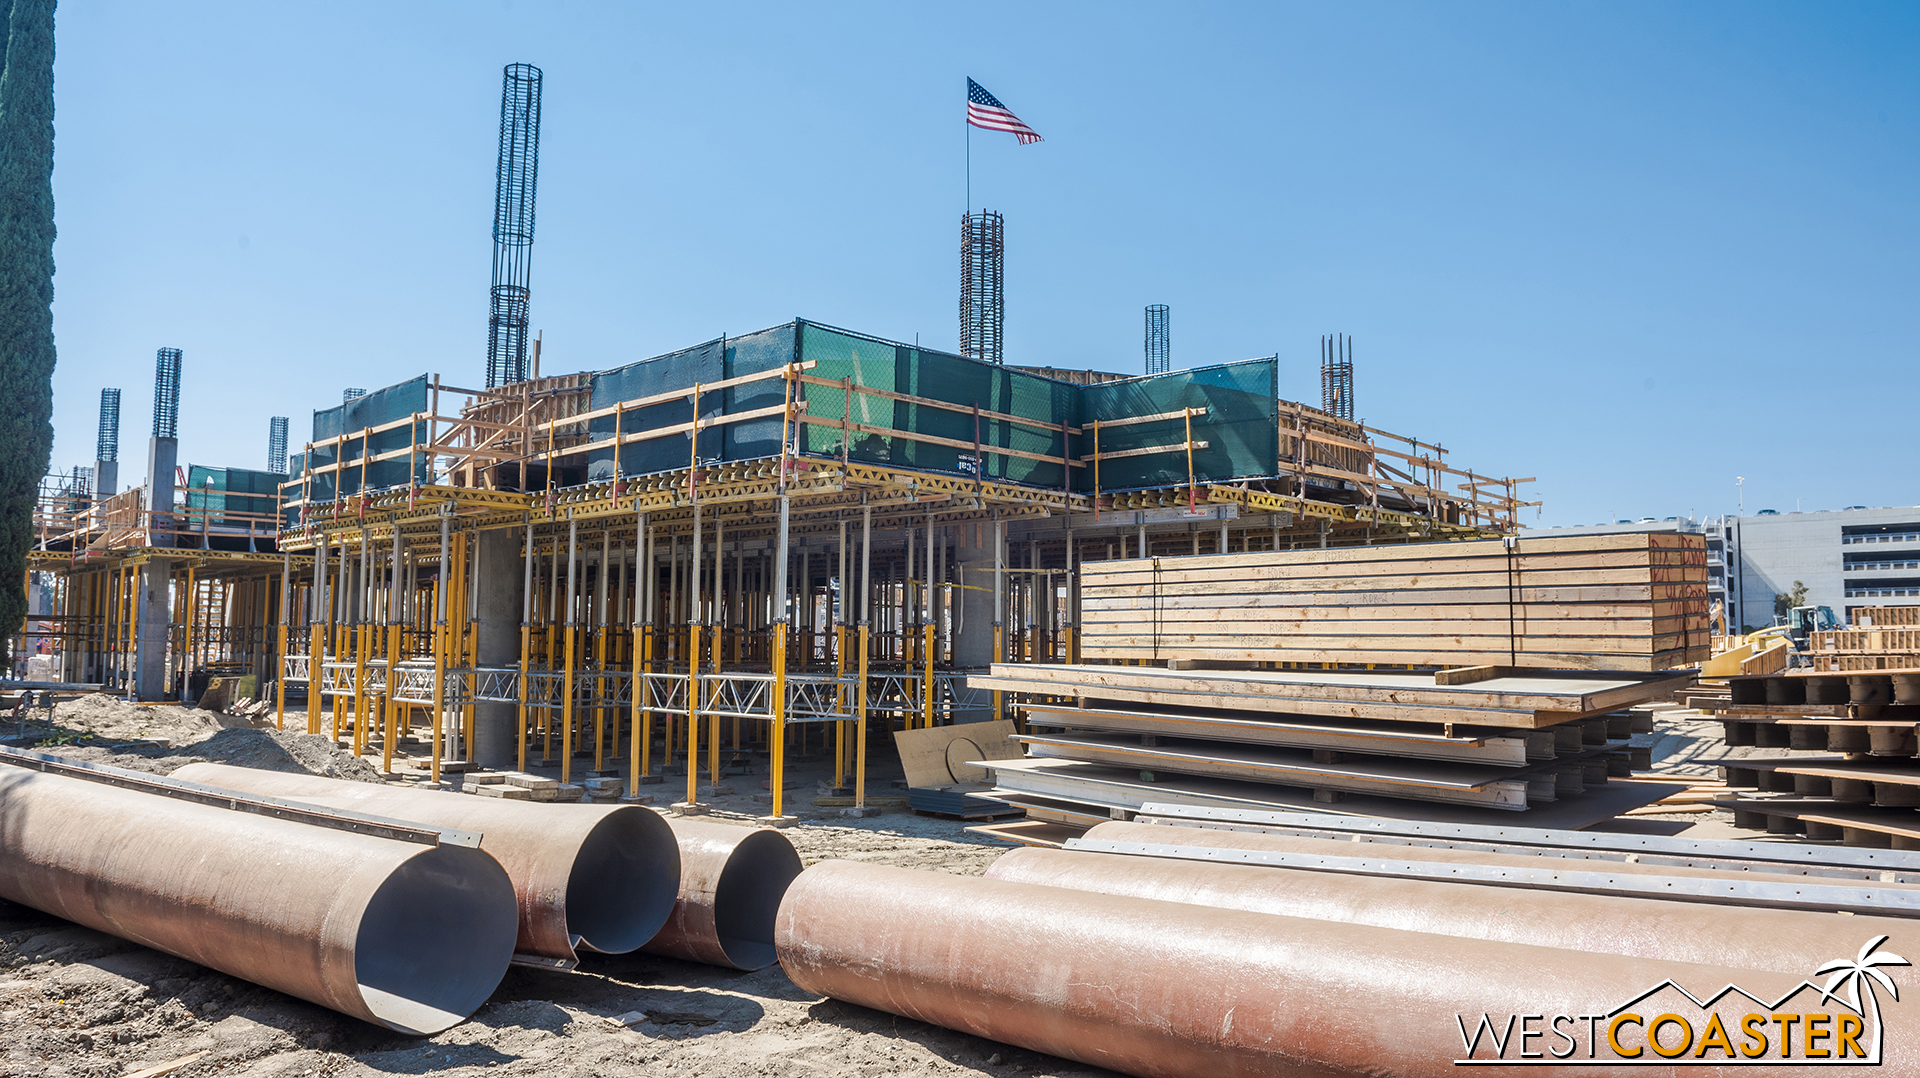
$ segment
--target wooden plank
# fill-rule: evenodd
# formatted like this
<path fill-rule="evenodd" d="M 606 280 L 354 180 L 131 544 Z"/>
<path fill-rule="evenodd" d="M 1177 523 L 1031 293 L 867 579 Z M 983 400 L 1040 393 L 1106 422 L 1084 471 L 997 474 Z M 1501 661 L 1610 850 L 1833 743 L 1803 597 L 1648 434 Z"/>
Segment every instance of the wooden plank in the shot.
<path fill-rule="evenodd" d="M 1212 692 L 1268 699 L 1316 699 L 1531 710 L 1587 711 L 1599 708 L 1620 708 L 1664 698 L 1691 681 L 1691 675 L 1648 676 L 1628 674 L 1561 675 L 1532 672 L 1458 687 L 1434 685 L 1429 674 L 1388 671 L 1255 670 L 1193 674 L 1153 667 L 1003 663 L 992 665 L 989 676 L 1034 685 L 1053 685 L 1077 695 L 1096 695 L 1093 689 L 1127 686 L 1151 691 Z"/>
<path fill-rule="evenodd" d="M 1028 726 L 1060 727 L 1277 746 L 1296 749 L 1332 751 L 1516 768 L 1527 764 L 1526 737 L 1511 735 L 1450 736 L 1394 727 L 1357 726 L 1352 724 L 1289 722 L 1265 712 L 1236 712 L 1241 716 L 1176 714 L 1162 711 L 1132 711 L 1109 708 L 1071 707 L 1035 703 L 1025 706 L 1024 715 Z"/>
<path fill-rule="evenodd" d="M 1016 732 L 1011 721 L 996 721 L 896 731 L 894 741 L 909 787 L 935 787 L 989 781 L 989 774 L 978 768 L 965 765 L 967 760 L 1019 758 L 1022 754 L 1020 747 L 1010 739 Z"/>

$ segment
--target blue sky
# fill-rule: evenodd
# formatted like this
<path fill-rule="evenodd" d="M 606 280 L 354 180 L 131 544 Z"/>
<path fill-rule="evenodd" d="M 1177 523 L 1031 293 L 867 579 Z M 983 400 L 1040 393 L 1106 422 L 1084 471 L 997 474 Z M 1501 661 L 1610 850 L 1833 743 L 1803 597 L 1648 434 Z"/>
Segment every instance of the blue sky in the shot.
<path fill-rule="evenodd" d="M 141 3 L 94 0 L 60 9 L 57 72 L 56 468 L 90 460 L 99 387 L 123 387 L 122 483 L 144 468 L 155 347 L 183 348 L 182 462 L 262 467 L 270 414 L 292 416 L 295 446 L 345 386 L 379 387 L 425 371 L 469 386 L 483 382 L 500 67 L 518 60 L 546 71 L 532 310 L 549 371 L 601 368 L 799 316 L 946 349 L 955 347 L 958 219 L 964 206 L 964 79 L 971 74 L 1048 139 L 1035 146 L 974 132 L 973 201 L 1007 214 L 1008 361 L 1138 371 L 1143 304 L 1170 303 L 1177 367 L 1280 353 L 1283 396 L 1316 401 L 1319 336 L 1354 335 L 1358 412 L 1372 425 L 1439 443 L 1480 472 L 1538 477 L 1539 525 L 1734 511 L 1737 474 L 1750 511 L 1920 502 L 1909 450 L 1920 287 L 1920 7 L 1892 4 L 905 4 Z"/>

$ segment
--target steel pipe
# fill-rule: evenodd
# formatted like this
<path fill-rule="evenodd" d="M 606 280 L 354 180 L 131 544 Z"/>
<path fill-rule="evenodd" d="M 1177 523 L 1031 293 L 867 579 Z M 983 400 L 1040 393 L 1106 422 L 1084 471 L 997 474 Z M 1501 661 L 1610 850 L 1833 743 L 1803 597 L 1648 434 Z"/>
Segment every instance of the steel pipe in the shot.
<path fill-rule="evenodd" d="M 516 961 L 570 966 L 578 961 L 576 947 L 607 953 L 625 953 L 650 940 L 667 920 L 679 888 L 680 859 L 671 833 L 660 815 L 640 807 L 523 803 L 201 762 L 177 770 L 174 778 L 326 806 L 480 832 L 481 847 L 497 858 L 511 880 L 520 908 Z"/>
<path fill-rule="evenodd" d="M 795 985 L 806 991 L 1097 1066 L 1151 1078 L 1271 1075 L 1367 1075 L 1375 1078 L 1462 1073 L 1452 1062 L 1465 1056 L 1456 1015 L 1471 1027 L 1483 1015 L 1603 1015 L 1670 979 L 1705 996 L 1729 985 L 1778 999 L 1807 975 L 1622 957 L 1174 903 L 831 860 L 808 869 L 788 891 L 778 914 L 777 945 L 782 966 Z M 1908 1047 L 1916 1023 L 1900 1005 L 1887 1009 L 1889 1062 L 1908 1073 L 1917 1069 Z M 1604 1064 L 1605 1047 L 1582 1073 L 1639 1074 L 1641 1068 Z"/>
<path fill-rule="evenodd" d="M 789 886 L 803 871 L 802 860 L 786 836 L 771 828 L 752 828 L 678 818 L 668 821 L 680 848 L 681 870 L 679 896 L 663 929 L 642 949 L 650 953 L 747 971 L 762 969 L 775 963 L 774 929 L 776 913 Z"/>
<path fill-rule="evenodd" d="M 1003 855 L 986 871 L 986 878 L 1123 896 L 1437 934 L 1462 938 L 1539 945 L 1594 953 L 1804 973 L 1837 954 L 1852 953 L 1866 939 L 1881 933 L 1904 939 L 1916 928 L 1912 919 L 1716 906 L 1671 901 L 1440 882 L 1022 847 Z"/>
<path fill-rule="evenodd" d="M 509 965 L 515 936 L 512 885 L 495 859 L 476 847 L 401 841 L 165 797 L 72 777 L 0 765 L 0 896 L 81 924 L 403 1033 L 429 1035 L 459 1023 L 490 995 Z"/>

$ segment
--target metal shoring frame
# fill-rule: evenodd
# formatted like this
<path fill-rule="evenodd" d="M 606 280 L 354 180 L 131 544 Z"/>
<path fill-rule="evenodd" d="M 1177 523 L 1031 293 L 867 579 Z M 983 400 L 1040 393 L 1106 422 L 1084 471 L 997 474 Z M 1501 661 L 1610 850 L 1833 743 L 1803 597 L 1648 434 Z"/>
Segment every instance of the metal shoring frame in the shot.
<path fill-rule="evenodd" d="M 451 532 L 451 503 L 443 503 L 440 524 L 440 579 L 435 589 L 436 615 L 436 628 L 433 638 L 434 677 L 432 699 L 432 732 L 433 742 L 430 770 L 430 781 L 437 785 L 441 780 L 444 728 L 444 688 L 449 636 L 447 617 L 447 593 L 452 583 Z"/>
<path fill-rule="evenodd" d="M 516 690 L 518 709 L 518 738 L 517 769 L 524 772 L 527 766 L 528 728 L 527 684 L 530 659 L 534 560 L 535 562 L 533 527 L 530 513 L 526 517 L 525 548 L 523 556 L 523 603 L 520 639 L 520 654 Z"/>
<path fill-rule="evenodd" d="M 574 518 L 573 509 L 568 509 L 567 582 L 565 596 L 565 616 L 564 645 L 566 653 L 562 666 L 563 672 L 561 710 L 562 738 L 561 783 L 570 783 L 570 771 L 573 752 L 576 643 L 577 625 L 576 601 L 577 597 L 578 561 L 577 522 Z"/>
<path fill-rule="evenodd" d="M 786 697 L 788 673 L 786 668 L 787 650 L 787 635 L 791 616 L 787 599 L 789 543 L 790 539 L 790 499 L 783 489 L 779 497 L 779 507 L 774 596 L 776 618 L 774 628 L 773 674 L 775 678 L 771 737 L 771 818 L 777 821 L 783 819 L 783 795 Z"/>
<path fill-rule="evenodd" d="M 655 575 L 653 530 L 647 512 L 639 511 L 636 515 L 635 613 L 636 651 L 638 681 L 633 690 L 630 755 L 629 796 L 637 798 L 641 776 L 651 777 L 651 709 L 653 638 L 653 591 Z"/>
<path fill-rule="evenodd" d="M 596 582 L 595 651 L 596 679 L 594 685 L 595 706 L 594 711 L 594 766 L 596 771 L 605 770 L 604 747 L 606 728 L 606 708 L 597 702 L 605 693 L 605 685 L 601 675 L 606 669 L 608 631 L 610 622 L 607 606 L 611 547 L 611 527 L 602 525 L 602 546 Z"/>
<path fill-rule="evenodd" d="M 1005 566 L 1005 528 L 997 509 L 993 512 L 992 531 L 994 550 L 994 570 L 993 649 L 992 662 L 1007 662 L 1004 648 Z M 993 716 L 996 721 L 1004 718 L 1004 697 L 997 689 L 994 693 Z"/>
<path fill-rule="evenodd" d="M 871 558 L 872 510 L 867 493 L 861 495 L 862 511 L 862 542 L 859 597 L 857 708 L 856 714 L 855 801 L 856 812 L 865 810 L 865 787 L 868 733 L 868 680 L 870 660 Z"/>
<path fill-rule="evenodd" d="M 289 625 L 291 617 L 291 552 L 284 552 L 282 580 L 280 598 L 280 615 L 278 631 L 278 645 L 276 654 L 282 658 L 282 671 L 276 687 L 276 729 L 285 730 L 285 715 L 286 677 L 284 668 L 286 664 Z"/>
<path fill-rule="evenodd" d="M 467 616 L 467 634 L 462 663 L 469 671 L 478 669 L 479 603 L 479 582 L 481 578 L 481 545 L 478 532 L 469 532 L 463 542 L 463 548 L 472 552 L 462 561 L 470 582 Z M 473 704 L 473 692 L 468 692 L 463 709 L 463 754 L 468 761 L 473 762 L 477 719 L 476 709 Z"/>
<path fill-rule="evenodd" d="M 711 670 L 717 675 L 722 669 L 722 643 L 726 621 L 725 610 L 726 592 L 724 586 L 725 552 L 721 508 L 716 507 L 713 514 L 715 557 L 713 561 L 712 631 Z M 720 744 L 720 719 L 716 715 L 710 721 L 708 748 L 708 769 L 711 783 L 718 785 L 721 777 Z"/>
<path fill-rule="evenodd" d="M 836 511 L 838 530 L 837 560 L 838 564 L 833 605 L 835 670 L 837 678 L 846 679 L 846 594 L 848 559 L 847 538 L 847 523 L 842 513 Z M 848 748 L 846 722 L 835 723 L 834 742 L 835 771 L 834 784 L 837 793 L 846 787 L 846 756 Z M 844 711 L 851 705 L 851 700 L 842 698 L 838 706 Z"/>
<path fill-rule="evenodd" d="M 688 601 L 688 641 L 686 681 L 687 719 L 686 767 L 687 773 L 687 792 L 683 810 L 692 815 L 702 811 L 698 798 L 697 781 L 699 767 L 699 679 L 701 651 L 700 571 L 701 555 L 701 533 L 700 504 L 696 498 L 692 503 L 690 558 L 686 589 Z M 696 388 L 695 399 L 695 417 L 697 421 L 698 393 Z M 718 778 L 716 774 L 710 781 L 717 784 Z"/>
<path fill-rule="evenodd" d="M 935 529 L 933 515 L 930 510 L 927 519 L 927 543 L 920 615 L 922 619 L 924 687 L 921 726 L 930 730 L 934 724 L 933 702 L 935 694 L 934 672 L 936 630 L 933 617 L 933 605 L 935 561 Z"/>
<path fill-rule="evenodd" d="M 365 728 L 374 721 L 371 714 L 372 700 L 359 691 L 366 679 L 366 666 L 372 656 L 377 629 L 373 620 L 377 615 L 372 599 L 373 569 L 377 562 L 373 552 L 368 528 L 362 527 L 357 585 L 353 570 L 349 568 L 348 548 L 343 544 L 338 592 L 343 640 L 338 640 L 337 649 L 350 641 L 356 667 L 353 681 L 356 691 L 352 699 L 353 731 L 351 736 L 354 755 L 361 756 L 367 751 Z M 340 736 L 341 710 L 336 698 L 332 737 L 337 742 Z"/>
<path fill-rule="evenodd" d="M 404 612 L 398 591 L 401 580 L 402 563 L 405 541 L 400 532 L 398 520 L 394 517 L 393 526 L 391 573 L 387 594 L 388 638 L 386 642 L 387 670 L 393 670 L 399 664 Z M 392 774 L 392 756 L 399 733 L 400 705 L 392 699 L 390 691 L 383 693 L 385 726 L 382 750 L 382 774 Z"/>

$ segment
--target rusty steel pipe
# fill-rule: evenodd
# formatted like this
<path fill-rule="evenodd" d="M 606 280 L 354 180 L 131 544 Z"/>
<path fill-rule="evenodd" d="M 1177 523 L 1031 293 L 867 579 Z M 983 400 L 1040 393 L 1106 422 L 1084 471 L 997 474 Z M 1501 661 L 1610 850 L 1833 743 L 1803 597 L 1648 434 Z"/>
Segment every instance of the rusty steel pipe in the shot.
<path fill-rule="evenodd" d="M 1149 900 L 832 860 L 810 867 L 788 891 L 778 915 L 777 944 L 782 967 L 801 990 L 1145 1078 L 1358 1075 L 1387 1078 L 1465 1073 L 1452 1062 L 1464 1056 L 1456 1016 L 1539 1014 L 1604 1015 L 1669 978 L 1708 994 L 1731 984 L 1772 999 L 1784 995 L 1805 975 L 1605 955 Z M 1919 1023 L 1904 1004 L 1886 1009 L 1888 1065 L 1905 1074 L 1920 1072 L 1912 1047 Z M 1645 1068 L 1581 1059 L 1582 1074 L 1646 1075 Z M 1783 1074 L 1787 1068 L 1761 1066 L 1741 1073 Z"/>
<path fill-rule="evenodd" d="M 772 828 L 753 828 L 675 818 L 669 822 L 679 846 L 682 867 L 679 895 L 665 926 L 642 950 L 650 953 L 747 971 L 765 968 L 775 963 L 774 918 L 786 890 L 803 869 L 801 859 L 787 837 Z"/>
<path fill-rule="evenodd" d="M 476 847 L 403 841 L 253 814 L 17 767 L 0 766 L 0 896 L 54 915 L 403 1033 L 429 1035 L 458 1024 L 491 994 L 508 967 L 515 936 L 512 883 L 495 859 Z"/>
<path fill-rule="evenodd" d="M 576 947 L 607 953 L 622 953 L 636 949 L 656 934 L 671 910 L 679 884 L 679 855 L 670 832 L 660 815 L 636 806 L 596 806 L 515 802 L 201 762 L 177 770 L 174 778 L 325 806 L 481 833 L 481 847 L 498 859 L 513 884 L 519 906 L 518 960 L 570 966 L 578 961 Z"/>
<path fill-rule="evenodd" d="M 1001 856 L 986 872 L 987 879 L 1493 941 L 1534 944 L 1595 953 L 1802 973 L 1880 933 L 1903 939 L 1920 927 L 1908 919 L 1698 904 L 1664 900 L 1344 874 L 1337 872 L 1214 863 L 1023 847 Z"/>

